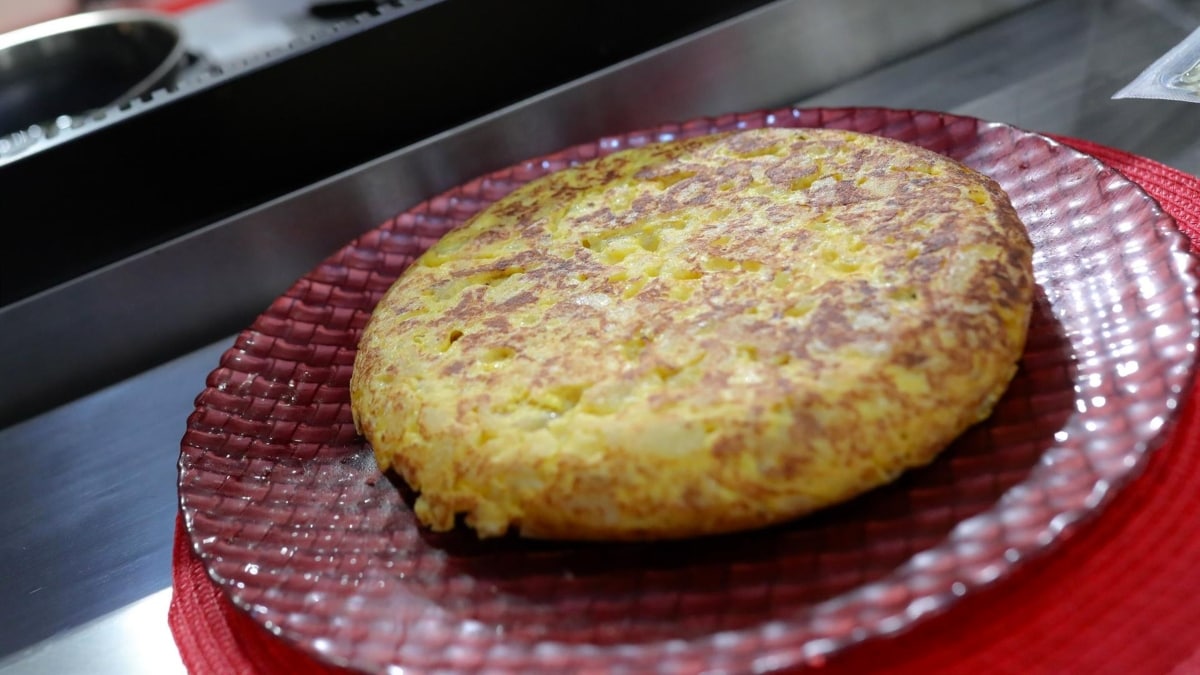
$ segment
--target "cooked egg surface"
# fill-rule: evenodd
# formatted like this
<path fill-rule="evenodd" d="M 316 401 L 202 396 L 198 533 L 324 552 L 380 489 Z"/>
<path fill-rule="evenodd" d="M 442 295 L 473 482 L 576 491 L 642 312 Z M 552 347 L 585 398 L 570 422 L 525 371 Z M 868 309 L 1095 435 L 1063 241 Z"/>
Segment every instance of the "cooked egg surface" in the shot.
<path fill-rule="evenodd" d="M 891 481 L 906 469 L 927 463 L 966 428 L 988 416 L 1013 375 L 1025 341 L 1034 288 L 1030 241 L 1006 195 L 993 181 L 947 158 L 901 142 L 844 131 L 763 129 L 668 142 L 619 152 L 530 182 L 445 236 L 403 274 L 378 305 L 362 337 L 351 384 L 353 414 L 383 470 L 393 469 L 419 493 L 415 515 L 434 530 L 453 528 L 458 515 L 483 538 L 515 530 L 525 537 L 580 539 L 676 538 L 754 528 L 801 516 Z"/>

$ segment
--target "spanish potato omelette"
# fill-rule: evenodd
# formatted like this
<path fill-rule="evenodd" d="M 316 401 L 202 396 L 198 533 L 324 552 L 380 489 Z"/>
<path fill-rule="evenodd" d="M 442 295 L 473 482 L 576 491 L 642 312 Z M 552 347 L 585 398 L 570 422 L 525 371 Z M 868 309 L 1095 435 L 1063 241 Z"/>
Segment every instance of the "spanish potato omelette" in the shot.
<path fill-rule="evenodd" d="M 758 527 L 794 518 L 887 483 L 909 468 L 927 463 L 969 426 L 987 417 L 1011 380 L 1024 345 L 1034 290 L 1029 237 L 1003 191 L 988 178 L 943 156 L 896 141 L 847 131 L 763 129 L 672 141 L 615 153 L 532 181 L 484 210 L 436 243 L 403 274 L 380 301 L 362 335 L 350 388 L 354 419 L 384 471 L 393 469 L 419 493 L 414 512 L 435 531 L 453 527 L 459 515 L 484 538 L 511 531 L 537 538 L 604 539 L 678 538 Z"/>

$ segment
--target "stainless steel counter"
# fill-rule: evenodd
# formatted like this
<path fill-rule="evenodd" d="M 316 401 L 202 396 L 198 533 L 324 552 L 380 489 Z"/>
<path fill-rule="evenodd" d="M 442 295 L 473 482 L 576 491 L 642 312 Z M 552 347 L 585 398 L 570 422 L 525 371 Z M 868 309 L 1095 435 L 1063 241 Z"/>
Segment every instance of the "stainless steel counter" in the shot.
<path fill-rule="evenodd" d="M 1089 2 L 1049 2 L 946 45 L 931 50 L 804 100 L 802 104 L 817 106 L 867 105 L 944 110 L 1012 124 L 1029 130 L 1075 136 L 1149 157 L 1194 175 L 1200 174 L 1200 106 L 1164 101 L 1128 99 L 1112 100 L 1111 96 L 1157 58 L 1200 25 L 1200 3 L 1190 0 L 1096 0 Z"/>
<path fill-rule="evenodd" d="M 247 320 L 293 278 L 350 237 L 422 197 L 484 170 L 602 134 L 665 120 L 797 102 L 811 106 L 868 105 L 945 110 L 1093 140 L 1149 156 L 1193 174 L 1200 172 L 1200 107 L 1183 103 L 1109 99 L 1110 95 L 1200 23 L 1200 0 L 1053 0 L 1026 6 L 1020 2 L 992 3 L 986 8 L 999 18 L 947 41 L 953 23 L 926 23 L 908 39 L 937 46 L 924 49 L 888 33 L 904 16 L 919 16 L 901 2 L 801 3 L 786 2 L 500 113 L 328 181 L 303 193 L 223 223 L 107 274 L 118 288 L 147 273 L 181 273 L 208 263 L 214 279 L 202 289 L 209 297 L 191 311 Z M 164 662 L 165 604 L 176 503 L 175 463 L 190 404 L 232 336 L 192 329 L 188 339 L 203 346 L 90 395 L 0 431 L 0 672 L 165 672 L 180 666 Z M 220 278 L 254 259 L 279 262 L 272 275 L 235 289 Z M 148 637 L 159 649 L 118 650 L 122 626 L 149 625 Z M 957 26 L 968 25 L 986 3 L 947 2 L 958 9 Z M 841 35 L 846 46 L 822 56 L 813 48 L 822 34 Z M 104 303 L 103 285 L 70 297 Z M 824 58 L 803 77 L 788 70 Z M 78 324 L 73 340 L 87 339 L 88 325 Z M 142 318 L 135 328 L 149 331 L 155 322 Z M 101 306 L 88 309 L 89 317 L 115 308 Z M 301 212 L 311 214 L 313 224 L 297 223 Z M 884 5 L 893 9 L 886 17 L 871 12 Z M 203 255 L 226 255 L 215 264 Z M 159 292 L 173 293 L 168 279 Z M 107 648 L 110 658 L 92 661 Z"/>

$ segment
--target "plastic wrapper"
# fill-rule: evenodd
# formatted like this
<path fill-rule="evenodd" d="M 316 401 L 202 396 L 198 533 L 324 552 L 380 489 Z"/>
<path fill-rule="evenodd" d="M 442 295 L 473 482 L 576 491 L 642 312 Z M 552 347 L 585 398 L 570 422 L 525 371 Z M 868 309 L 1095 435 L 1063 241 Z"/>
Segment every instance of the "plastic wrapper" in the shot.
<path fill-rule="evenodd" d="M 1137 78 L 1113 95 L 1113 99 L 1126 98 L 1138 98 L 1165 99 L 1200 103 L 1200 29 L 1196 29 L 1183 41 L 1174 47 L 1141 73 Z"/>

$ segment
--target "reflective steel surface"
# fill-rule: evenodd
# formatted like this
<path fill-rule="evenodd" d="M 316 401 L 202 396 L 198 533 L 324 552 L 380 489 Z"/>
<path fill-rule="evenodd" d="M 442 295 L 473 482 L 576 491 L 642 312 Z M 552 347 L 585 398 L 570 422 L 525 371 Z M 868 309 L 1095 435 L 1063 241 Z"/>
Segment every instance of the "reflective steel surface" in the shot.
<path fill-rule="evenodd" d="M 0 481 L 0 672 L 137 672 L 132 657 L 92 667 L 69 657 L 81 631 L 131 620 L 155 628 L 147 640 L 167 641 L 163 603 L 151 612 L 123 607 L 169 586 L 172 530 L 176 511 L 175 472 L 179 443 L 192 402 L 232 335 L 300 274 L 355 235 L 428 195 L 485 171 L 577 141 L 670 119 L 798 102 L 808 105 L 875 105 L 943 110 L 1001 121 L 1024 128 L 1073 135 L 1139 153 L 1192 173 L 1200 172 L 1196 106 L 1168 101 L 1110 100 L 1111 94 L 1200 24 L 1200 0 L 1055 0 L 1033 3 L 944 2 L 958 15 L 916 12 L 916 3 L 857 0 L 842 3 L 793 0 L 763 10 L 424 142 L 135 258 L 0 313 L 0 367 L 6 376 L 0 414 Z M 118 376 L 119 383 L 31 418 L 13 414 L 25 396 L 45 396 L 98 369 Z M 971 25 L 987 15 L 997 19 L 949 40 L 956 26 Z M 259 270 L 251 284 L 244 273 L 223 276 L 222 269 Z M 903 25 L 913 26 L 907 35 L 894 34 Z M 872 11 L 886 5 L 895 15 Z"/>
<path fill-rule="evenodd" d="M 11 653 L 113 611 L 170 585 L 171 542 L 176 506 L 176 459 L 192 401 L 228 341 L 220 342 L 26 422 L 0 430 L 0 622 L 0 656 Z"/>
<path fill-rule="evenodd" d="M 39 675 L 80 672 L 128 675 L 173 675 L 186 672 L 164 619 L 170 602 L 170 589 L 163 589 L 110 614 L 67 632 L 52 640 L 35 645 L 0 661 L 0 671 L 8 675 Z"/>
<path fill-rule="evenodd" d="M 867 105 L 944 110 L 1008 123 L 1031 130 L 1074 136 L 1146 156 L 1192 174 L 1200 174 L 1200 107 L 1171 101 L 1125 99 L 1113 101 L 1110 97 L 1200 24 L 1200 3 L 1195 0 L 1107 0 L 1087 2 L 1047 2 L 1032 10 L 805 100 L 805 104 L 820 106 Z"/>

